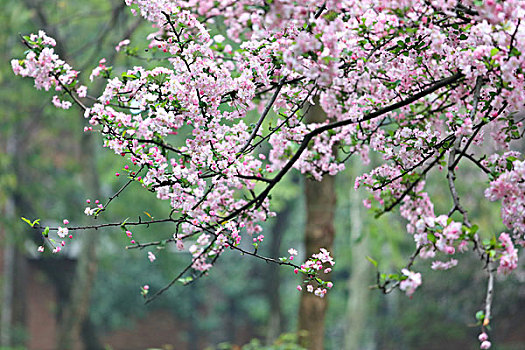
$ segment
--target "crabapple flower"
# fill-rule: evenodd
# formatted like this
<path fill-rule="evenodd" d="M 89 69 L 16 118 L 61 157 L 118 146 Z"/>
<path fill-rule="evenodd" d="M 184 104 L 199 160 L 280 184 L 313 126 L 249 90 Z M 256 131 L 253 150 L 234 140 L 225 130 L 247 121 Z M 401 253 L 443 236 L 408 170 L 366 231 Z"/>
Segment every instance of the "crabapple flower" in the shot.
<path fill-rule="evenodd" d="M 317 297 L 323 298 L 327 292 L 327 290 L 322 288 L 318 288 L 314 291 L 314 295 L 319 296 Z"/>
<path fill-rule="evenodd" d="M 440 261 L 436 261 L 432 262 L 431 268 L 434 270 L 447 270 L 455 266 L 457 266 L 458 262 L 456 259 L 450 259 L 450 260 L 446 262 Z"/>
<path fill-rule="evenodd" d="M 478 338 L 480 342 L 484 342 L 484 341 L 488 340 L 488 336 L 487 333 L 483 332 L 484 333 L 479 334 Z"/>
<path fill-rule="evenodd" d="M 501 216 L 505 225 L 516 233 L 523 235 L 525 234 L 525 222 L 522 217 L 525 217 L 525 161 L 513 160 L 510 164 L 511 171 L 505 168 L 499 176 L 490 183 L 490 187 L 485 191 L 485 195 L 490 201 L 502 200 Z M 511 159 L 516 158 L 509 155 L 505 160 L 505 164 L 508 164 L 507 159 Z M 498 160 L 497 157 L 493 162 L 497 164 Z M 497 166 L 496 164 L 496 170 L 499 170 Z"/>
<path fill-rule="evenodd" d="M 152 252 L 148 252 L 148 258 L 150 262 L 152 262 L 156 260 L 156 257 Z"/>
<path fill-rule="evenodd" d="M 64 227 L 59 227 L 57 233 L 60 238 L 63 238 L 67 236 L 68 234 L 68 229 Z"/>
<path fill-rule="evenodd" d="M 217 43 L 222 43 L 225 39 L 225 37 L 219 34 L 220 35 L 215 35 L 213 38 L 213 40 Z"/>
<path fill-rule="evenodd" d="M 72 106 L 72 103 L 68 101 L 62 101 L 57 97 L 59 96 L 53 96 L 53 97 L 52 101 L 55 106 L 55 107 L 67 110 L 68 109 Z"/>
<path fill-rule="evenodd" d="M 116 51 L 118 52 L 123 48 L 129 45 L 130 44 L 130 40 L 129 39 L 125 39 L 125 40 L 120 41 L 115 48 Z"/>
<path fill-rule="evenodd" d="M 142 286 L 141 289 L 141 295 L 145 297 L 146 297 L 149 292 L 150 286 L 146 284 L 147 285 Z"/>
<path fill-rule="evenodd" d="M 184 244 L 181 238 L 175 233 L 174 235 L 173 233 L 173 239 L 175 240 L 177 249 L 180 251 L 184 250 Z"/>
<path fill-rule="evenodd" d="M 421 285 L 422 281 L 421 274 L 410 271 L 406 269 L 402 269 L 402 273 L 406 276 L 406 279 L 402 280 L 400 283 L 400 289 L 405 292 L 407 296 L 411 296 L 420 285 Z"/>
<path fill-rule="evenodd" d="M 501 254 L 499 266 L 497 272 L 503 274 L 507 274 L 513 270 L 517 268 L 518 258 L 518 252 L 514 245 L 512 240 L 510 236 L 506 233 L 501 233 L 498 240 L 500 241 L 503 250 Z"/>
<path fill-rule="evenodd" d="M 490 349 L 491 347 L 491 342 L 489 341 L 483 341 L 480 346 L 480 349 Z"/>
<path fill-rule="evenodd" d="M 83 98 L 87 96 L 87 87 L 82 85 L 83 86 L 79 86 L 76 90 L 76 94 L 77 92 L 78 97 Z"/>

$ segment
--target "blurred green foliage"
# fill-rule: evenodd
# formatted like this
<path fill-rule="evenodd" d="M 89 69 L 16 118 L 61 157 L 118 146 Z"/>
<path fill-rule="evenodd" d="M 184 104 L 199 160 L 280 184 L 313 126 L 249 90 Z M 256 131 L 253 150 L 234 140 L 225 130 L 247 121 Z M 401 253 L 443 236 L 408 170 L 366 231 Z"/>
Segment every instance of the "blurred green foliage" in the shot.
<path fill-rule="evenodd" d="M 82 182 L 82 173 L 99 174 L 102 193 L 107 196 L 115 192 L 124 180 L 113 175 L 123 167 L 122 159 L 100 148 L 100 139 L 94 152 L 96 169 L 85 168 L 81 156 L 83 118 L 78 111 L 57 111 L 50 103 L 52 94 L 34 90 L 31 81 L 13 77 L 9 63 L 10 57 L 21 57 L 24 50 L 18 39 L 18 33 L 26 34 L 40 29 L 38 10 L 49 20 L 48 26 L 66 40 L 58 49 L 67 53 L 74 66 L 81 67 L 84 80 L 100 58 L 112 56 L 114 47 L 135 21 L 126 10 L 115 17 L 113 27 L 109 18 L 119 2 L 106 0 L 34 2 L 40 7 L 27 7 L 31 1 L 3 0 L 0 16 L 0 38 L 2 63 L 0 67 L 1 104 L 0 131 L 0 206 L 15 195 L 20 199 L 16 217 L 0 216 L 0 224 L 7 226 L 20 246 L 35 248 L 38 243 L 19 217 L 40 218 L 46 224 L 64 217 L 75 223 L 84 220 L 85 199 L 92 197 Z M 299 350 L 294 334 L 284 334 L 272 345 L 263 345 L 269 317 L 278 310 L 270 310 L 265 279 L 266 263 L 241 256 L 236 252 L 227 252 L 208 275 L 188 286 L 176 285 L 151 305 L 144 305 L 140 292 L 141 285 L 149 284 L 152 291 L 159 290 L 189 262 L 189 254 L 177 252 L 171 245 L 162 250 L 152 249 L 158 259 L 152 264 L 147 259 L 147 250 L 124 250 L 128 240 L 119 228 L 105 230 L 98 247 L 99 268 L 90 313 L 92 322 L 99 336 L 124 327 L 155 309 L 167 310 L 186 326 L 186 342 L 199 335 L 209 345 L 227 342 L 231 345 L 218 345 L 216 349 L 240 349 L 234 343 L 256 337 L 240 350 Z M 481 262 L 463 256 L 458 267 L 448 272 L 430 271 L 428 261 L 417 262 L 414 269 L 423 272 L 423 287 L 410 299 L 398 292 L 385 296 L 373 289 L 367 293 L 366 314 L 362 315 L 365 331 L 360 341 L 363 349 L 436 349 L 451 348 L 474 349 L 478 347 L 474 316 L 483 301 L 485 278 Z M 364 196 L 353 191 L 353 178 L 356 174 L 350 170 L 338 176 L 335 256 L 337 263 L 332 274 L 335 285 L 329 296 L 329 310 L 326 323 L 327 349 L 343 349 L 345 334 L 352 325 L 348 323 L 349 280 L 356 268 L 353 257 L 366 238 L 369 255 L 378 262 L 379 271 L 399 273 L 413 249 L 413 238 L 404 231 L 405 222 L 395 214 L 384 215 L 376 221 L 371 213 L 362 214 L 363 232 L 352 233 L 352 196 Z M 486 181 L 475 176 L 469 167 L 461 167 L 458 173 L 458 190 L 475 223 L 482 228 L 479 234 L 488 237 L 503 230 L 497 204 L 481 200 Z M 523 281 L 512 275 L 496 287 L 493 341 L 502 344 L 512 333 L 516 324 L 505 319 L 525 321 L 519 312 L 525 306 Z M 154 217 L 166 217 L 170 206 L 133 184 L 129 191 L 123 193 L 99 219 L 107 222 L 146 216 L 144 210 Z M 301 184 L 288 179 L 272 193 L 277 212 L 291 206 L 291 213 L 281 245 L 283 255 L 290 246 L 299 250 L 305 220 Z M 301 279 L 283 267 L 274 278 L 281 279 L 282 331 L 295 331 L 299 295 L 294 287 Z M 430 193 L 436 198 L 436 212 L 447 212 L 451 205 L 441 172 L 429 174 L 427 182 Z M 141 241 L 169 237 L 175 229 L 167 224 L 133 230 L 134 236 Z M 134 65 L 149 65 L 153 63 L 118 54 L 112 63 L 117 72 Z M 153 30 L 143 24 L 134 32 L 132 46 L 144 47 L 146 34 Z M 368 265 L 364 287 L 374 283 L 376 268 L 367 261 L 363 262 Z M 272 239 L 273 221 L 264 226 L 267 241 Z M 507 344 L 497 349 L 522 349 L 524 344 Z M 259 251 L 264 254 L 269 250 L 265 243 Z"/>
<path fill-rule="evenodd" d="M 218 345 L 214 350 L 306 350 L 306 349 L 298 345 L 298 339 L 297 334 L 293 333 L 285 333 L 280 336 L 273 344 L 266 346 L 262 344 L 260 340 L 256 339 L 251 340 L 249 343 L 241 347 L 233 346 L 228 343 L 223 343 Z M 213 348 L 210 348 L 206 350 L 213 350 Z"/>

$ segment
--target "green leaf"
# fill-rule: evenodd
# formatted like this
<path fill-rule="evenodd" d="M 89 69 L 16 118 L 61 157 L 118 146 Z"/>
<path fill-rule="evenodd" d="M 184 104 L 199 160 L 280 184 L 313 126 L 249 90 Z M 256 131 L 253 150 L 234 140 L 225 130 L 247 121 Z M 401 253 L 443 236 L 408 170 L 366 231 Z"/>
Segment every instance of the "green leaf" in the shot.
<path fill-rule="evenodd" d="M 476 316 L 475 316 L 478 321 L 482 321 L 484 319 L 485 315 L 483 310 L 478 310 L 480 311 L 476 312 Z"/>
<path fill-rule="evenodd" d="M 121 223 L 121 227 L 124 228 L 125 228 L 125 226 L 126 222 L 130 219 L 129 217 L 127 218 Z"/>
<path fill-rule="evenodd" d="M 377 261 L 370 257 L 371 256 L 366 256 L 366 259 L 371 263 L 372 263 L 377 269 L 378 265 Z"/>
<path fill-rule="evenodd" d="M 389 279 L 394 280 L 400 280 L 401 278 L 402 277 L 398 274 L 389 274 L 388 277 Z"/>
<path fill-rule="evenodd" d="M 492 57 L 498 54 L 499 53 L 499 49 L 495 48 L 492 48 L 490 52 L 491 57 Z"/>
<path fill-rule="evenodd" d="M 138 78 L 134 75 L 125 73 L 122 73 L 122 77 L 125 78 L 129 78 L 134 79 Z"/>
<path fill-rule="evenodd" d="M 21 217 L 22 220 L 32 227 L 33 227 L 33 223 L 29 220 L 24 217 Z"/>
<path fill-rule="evenodd" d="M 177 279 L 179 280 L 177 281 L 185 285 L 191 282 L 192 280 L 193 282 L 193 277 L 189 276 L 187 277 Z"/>
<path fill-rule="evenodd" d="M 47 238 L 49 235 L 49 231 L 50 231 L 49 227 L 46 227 L 43 232 L 42 235 Z"/>

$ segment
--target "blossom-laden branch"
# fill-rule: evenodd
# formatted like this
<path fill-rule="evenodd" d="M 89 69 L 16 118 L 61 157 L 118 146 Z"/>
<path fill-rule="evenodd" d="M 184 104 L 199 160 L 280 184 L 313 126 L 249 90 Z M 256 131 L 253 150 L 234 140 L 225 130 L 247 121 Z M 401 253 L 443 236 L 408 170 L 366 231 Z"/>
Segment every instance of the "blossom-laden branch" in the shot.
<path fill-rule="evenodd" d="M 525 32 L 521 25 L 525 4 L 516 0 L 477 3 L 433 1 L 390 2 L 379 7 L 372 0 L 359 2 L 331 0 L 319 4 L 311 1 L 275 1 L 262 4 L 255 0 L 205 0 L 197 2 L 158 0 L 126 0 L 134 13 L 153 23 L 159 30 L 148 37 L 158 66 L 151 69 L 136 66 L 115 77 L 104 58 L 89 76 L 106 78 L 105 92 L 86 105 L 87 88 L 80 83 L 81 76 L 53 52 L 54 40 L 42 32 L 23 38 L 29 50 L 24 59 L 11 62 L 15 73 L 35 79 L 35 88 L 57 91 L 52 103 L 61 108 L 70 108 L 73 102 L 84 110 L 90 124 L 86 131 L 101 132 L 106 146 L 127 160 L 128 181 L 104 204 L 86 208 L 86 213 L 97 216 L 107 209 L 107 205 L 135 183 L 168 202 L 172 210 L 167 219 L 71 227 L 67 230 L 121 226 L 131 240 L 128 248 L 146 249 L 171 243 L 182 249 L 189 240 L 191 260 L 176 278 L 153 296 L 157 297 L 178 280 L 189 283 L 206 274 L 227 248 L 270 262 L 293 267 L 307 276 L 307 290 L 323 297 L 329 285 L 316 276 L 320 265 L 333 262 L 323 250 L 301 266 L 260 255 L 257 250 L 263 239 L 261 223 L 271 217 L 270 192 L 294 168 L 317 179 L 342 171 L 351 155 L 358 154 L 367 163 L 371 152 L 382 155 L 383 164 L 356 179 L 356 187 L 365 187 L 371 194 L 364 204 L 380 215 L 398 207 L 415 242 L 415 253 L 399 274 L 380 276 L 378 287 L 386 293 L 398 287 L 410 296 L 422 282 L 421 274 L 412 271 L 416 259 L 433 259 L 438 255 L 450 256 L 449 261 L 433 260 L 432 269 L 445 270 L 458 264 L 452 256 L 468 250 L 469 243 L 484 262 L 493 284 L 493 266 L 499 262 L 498 273 L 508 273 L 517 267 L 517 249 L 525 243 L 525 163 L 521 154 L 513 149 L 513 141 L 523 137 L 523 121 L 516 118 L 524 109 Z M 465 158 L 491 181 L 484 195 L 490 200 L 502 200 L 502 221 L 510 231 L 483 241 L 477 227 L 469 218 L 456 187 L 456 170 Z M 425 178 L 430 172 L 443 169 L 454 206 L 447 214 L 435 213 L 431 197 L 425 190 Z M 138 242 L 127 227 L 170 221 L 177 232 L 150 242 Z M 328 115 L 324 123 L 307 123 L 302 119 L 315 103 Z M 227 32 L 211 37 L 209 27 L 218 16 L 227 27 Z M 38 226 L 48 239 L 51 231 L 65 237 L 65 227 L 47 228 Z M 116 48 L 132 54 L 131 40 L 124 40 Z M 253 251 L 245 247 L 246 235 L 253 240 Z M 481 347 L 491 346 L 483 335 Z"/>

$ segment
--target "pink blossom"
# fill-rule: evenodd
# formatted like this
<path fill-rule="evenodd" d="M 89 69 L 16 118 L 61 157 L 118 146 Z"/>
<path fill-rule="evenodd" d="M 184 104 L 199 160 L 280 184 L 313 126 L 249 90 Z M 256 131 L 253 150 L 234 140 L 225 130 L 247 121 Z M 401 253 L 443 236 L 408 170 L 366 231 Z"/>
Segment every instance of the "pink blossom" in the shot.
<path fill-rule="evenodd" d="M 421 274 L 419 273 L 415 273 L 406 269 L 402 269 L 402 272 L 407 278 L 401 281 L 400 284 L 400 289 L 405 292 L 407 296 L 411 296 L 420 285 L 421 285 L 422 281 Z"/>
<path fill-rule="evenodd" d="M 491 342 L 489 341 L 483 341 L 480 346 L 480 349 L 489 349 L 491 346 Z"/>
<path fill-rule="evenodd" d="M 72 106 L 71 102 L 67 101 L 63 101 L 59 100 L 58 96 L 53 96 L 53 97 L 52 101 L 55 106 L 55 107 L 63 109 L 68 109 Z"/>
<path fill-rule="evenodd" d="M 82 85 L 83 86 L 78 87 L 76 90 L 78 97 L 83 98 L 87 96 L 87 87 Z"/>
<path fill-rule="evenodd" d="M 64 227 L 58 227 L 58 231 L 57 233 L 60 238 L 63 238 L 68 235 L 68 229 Z"/>
<path fill-rule="evenodd" d="M 450 259 L 449 261 L 445 262 L 440 261 L 436 261 L 432 262 L 432 264 L 431 268 L 434 270 L 447 270 L 457 265 L 458 263 L 459 262 L 455 259 Z"/>
<path fill-rule="evenodd" d="M 130 40 L 129 39 L 125 39 L 125 40 L 120 41 L 115 48 L 116 51 L 118 52 L 124 47 L 128 46 L 130 44 Z"/>
<path fill-rule="evenodd" d="M 517 268 L 518 256 L 518 252 L 514 245 L 512 240 L 507 233 L 501 233 L 499 237 L 501 244 L 503 250 L 500 259 L 500 264 L 498 268 L 498 273 L 507 274 L 511 271 Z"/>

